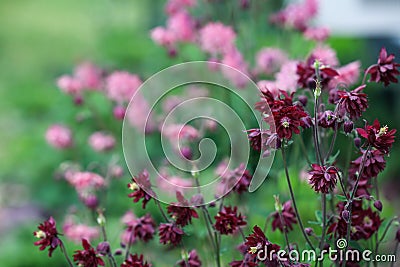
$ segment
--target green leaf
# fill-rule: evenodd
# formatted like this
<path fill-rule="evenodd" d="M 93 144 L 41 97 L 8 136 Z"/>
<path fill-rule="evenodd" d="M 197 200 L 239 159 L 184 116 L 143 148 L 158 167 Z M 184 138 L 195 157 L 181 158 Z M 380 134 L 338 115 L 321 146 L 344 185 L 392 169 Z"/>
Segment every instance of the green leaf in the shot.
<path fill-rule="evenodd" d="M 338 200 L 341 201 L 347 201 L 347 198 L 343 195 L 335 195 Z"/>
<path fill-rule="evenodd" d="M 340 150 L 338 150 L 335 155 L 329 157 L 328 161 L 327 159 L 327 164 L 332 165 L 333 163 L 334 162 L 335 162 L 337 158 L 340 153 Z"/>

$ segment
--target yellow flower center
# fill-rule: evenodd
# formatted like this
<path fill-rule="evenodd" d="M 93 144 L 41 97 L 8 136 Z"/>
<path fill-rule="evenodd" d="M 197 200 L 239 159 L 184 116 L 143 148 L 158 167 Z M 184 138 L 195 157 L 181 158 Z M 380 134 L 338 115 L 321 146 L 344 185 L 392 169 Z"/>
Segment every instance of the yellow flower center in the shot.
<path fill-rule="evenodd" d="M 35 232 L 35 236 L 40 239 L 41 239 L 46 237 L 46 233 L 40 230 L 40 231 Z"/>
<path fill-rule="evenodd" d="M 139 189 L 139 186 L 135 183 L 133 182 L 129 184 L 129 189 L 133 191 L 135 191 Z"/>
<path fill-rule="evenodd" d="M 386 125 L 383 127 L 381 127 L 378 133 L 378 136 L 381 136 L 387 133 L 388 129 L 388 126 Z"/>

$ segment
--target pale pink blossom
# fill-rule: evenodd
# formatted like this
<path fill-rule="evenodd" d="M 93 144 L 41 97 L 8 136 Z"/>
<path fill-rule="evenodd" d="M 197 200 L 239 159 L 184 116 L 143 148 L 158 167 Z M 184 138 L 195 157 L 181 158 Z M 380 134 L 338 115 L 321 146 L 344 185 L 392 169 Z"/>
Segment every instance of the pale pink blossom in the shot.
<path fill-rule="evenodd" d="M 63 226 L 63 235 L 68 239 L 76 243 L 76 244 L 80 244 L 82 241 L 82 239 L 86 239 L 89 241 L 93 240 L 99 237 L 100 232 L 98 227 L 89 226 L 84 224 L 76 224 L 73 219 L 68 217 L 64 223 Z"/>
<path fill-rule="evenodd" d="M 197 129 L 190 125 L 176 124 L 169 124 L 164 126 L 161 130 L 161 134 L 165 137 L 170 140 L 171 143 L 176 143 L 178 140 L 183 139 L 190 141 L 192 141 L 198 139 L 200 135 L 199 131 Z"/>
<path fill-rule="evenodd" d="M 152 40 L 157 44 L 164 47 L 169 48 L 170 48 L 175 44 L 176 40 L 176 35 L 169 29 L 164 28 L 159 26 L 151 30 L 151 31 L 150 35 Z"/>
<path fill-rule="evenodd" d="M 295 61 L 290 61 L 283 64 L 279 72 L 275 74 L 276 83 L 276 87 L 282 90 L 286 91 L 290 93 L 296 91 L 297 87 L 298 76 L 296 72 L 297 72 L 297 62 Z"/>
<path fill-rule="evenodd" d="M 310 27 L 306 29 L 304 33 L 303 33 L 305 38 L 307 39 L 316 41 L 321 42 L 325 41 L 330 35 L 330 31 L 328 28 L 324 27 Z"/>
<path fill-rule="evenodd" d="M 76 77 L 81 83 L 84 88 L 89 89 L 100 89 L 102 85 L 102 70 L 90 62 L 83 62 L 76 67 L 74 71 L 74 77 Z"/>
<path fill-rule="evenodd" d="M 119 178 L 123 176 L 124 172 L 124 169 L 119 165 L 115 164 L 109 167 L 109 172 L 111 176 L 115 178 Z"/>
<path fill-rule="evenodd" d="M 261 80 L 257 82 L 257 86 L 261 92 L 263 92 L 270 91 L 274 96 L 278 96 L 278 95 L 280 88 L 278 88 L 275 81 L 263 80 Z"/>
<path fill-rule="evenodd" d="M 131 98 L 140 86 L 141 86 L 142 82 L 140 78 L 136 75 L 129 73 L 125 71 L 115 71 L 107 77 L 106 82 L 106 89 L 107 95 L 110 99 L 115 101 L 119 103 L 125 102 L 129 102 Z"/>
<path fill-rule="evenodd" d="M 185 186 L 186 187 L 193 187 L 193 182 L 191 179 L 187 179 L 176 176 L 170 176 L 164 171 L 163 170 L 157 180 L 157 184 L 158 188 L 164 192 L 169 194 L 169 195 L 173 196 L 178 192 L 184 193 Z"/>
<path fill-rule="evenodd" d="M 115 139 L 112 135 L 101 132 L 95 132 L 89 137 L 88 142 L 92 149 L 99 152 L 107 151 L 113 149 L 115 145 Z"/>
<path fill-rule="evenodd" d="M 84 192 L 85 190 L 94 189 L 98 189 L 103 188 L 106 184 L 105 179 L 101 176 L 95 173 L 91 172 L 69 172 L 65 173 L 65 179 L 79 192 Z"/>
<path fill-rule="evenodd" d="M 115 119 L 119 120 L 123 120 L 125 116 L 126 109 L 125 107 L 121 105 L 118 105 L 113 108 L 113 114 Z"/>
<path fill-rule="evenodd" d="M 339 76 L 334 77 L 330 82 L 329 84 L 329 88 L 334 88 L 340 84 L 342 84 L 346 86 L 349 86 L 357 82 L 359 78 L 361 65 L 359 61 L 355 61 L 348 64 L 337 69 Z"/>
<path fill-rule="evenodd" d="M 222 60 L 222 63 L 231 67 L 235 69 L 227 68 L 222 68 L 222 72 L 225 78 L 226 78 L 234 85 L 240 88 L 244 88 L 247 84 L 249 80 L 247 76 L 249 75 L 248 66 L 243 57 L 241 53 L 236 49 L 232 49 L 227 53 L 225 54 Z"/>
<path fill-rule="evenodd" d="M 183 42 L 189 42 L 194 41 L 195 35 L 195 22 L 193 18 L 186 12 L 182 11 L 175 14 L 170 17 L 169 18 L 167 22 L 167 28 L 173 35 L 174 33 L 174 40 L 180 41 Z"/>
<path fill-rule="evenodd" d="M 200 31 L 199 39 L 201 48 L 205 51 L 213 55 L 220 53 L 225 53 L 233 49 L 236 35 L 233 29 L 229 26 L 227 26 L 219 22 L 210 22 L 203 27 Z"/>
<path fill-rule="evenodd" d="M 336 55 L 336 51 L 327 45 L 318 45 L 312 52 L 312 56 L 316 59 L 323 63 L 325 65 L 327 65 L 333 67 L 337 66 L 339 63 L 339 62 Z"/>
<path fill-rule="evenodd" d="M 127 226 L 131 226 L 135 223 L 134 222 L 137 218 L 137 217 L 132 211 L 128 211 L 122 216 L 121 221 L 122 223 Z"/>
<path fill-rule="evenodd" d="M 156 126 L 154 121 L 153 114 L 150 109 L 150 107 L 148 103 L 141 92 L 137 92 L 132 99 L 129 107 L 126 111 L 126 117 L 128 122 L 139 131 L 144 132 L 150 132 L 154 130 Z"/>
<path fill-rule="evenodd" d="M 65 149 L 71 147 L 72 147 L 73 143 L 72 133 L 70 129 L 67 127 L 62 125 L 57 124 L 50 126 L 47 130 L 45 136 L 47 142 L 52 146 L 59 149 Z"/>
<path fill-rule="evenodd" d="M 135 236 L 131 234 L 132 232 L 131 228 L 136 224 L 137 218 L 135 214 L 131 211 L 129 211 L 125 213 L 121 219 L 121 221 L 126 227 L 126 228 L 121 235 L 121 242 L 124 244 L 128 244 L 129 242 L 134 243 L 136 240 Z"/>
<path fill-rule="evenodd" d="M 170 15 L 172 15 L 176 13 L 186 9 L 187 8 L 192 7 L 196 5 L 196 0 L 168 0 L 168 1 L 165 7 L 165 12 Z"/>
<path fill-rule="evenodd" d="M 285 63 L 288 59 L 288 58 L 285 52 L 280 49 L 276 48 L 263 48 L 257 53 L 256 58 L 256 62 L 257 72 L 262 72 L 267 74 L 271 74 L 278 70 L 279 70 L 283 63 Z"/>
<path fill-rule="evenodd" d="M 61 91 L 62 91 L 67 94 L 74 95 L 80 94 L 81 93 L 83 89 L 83 85 L 79 79 L 75 77 L 67 75 L 62 75 L 64 76 L 59 77 L 57 81 L 57 85 Z"/>

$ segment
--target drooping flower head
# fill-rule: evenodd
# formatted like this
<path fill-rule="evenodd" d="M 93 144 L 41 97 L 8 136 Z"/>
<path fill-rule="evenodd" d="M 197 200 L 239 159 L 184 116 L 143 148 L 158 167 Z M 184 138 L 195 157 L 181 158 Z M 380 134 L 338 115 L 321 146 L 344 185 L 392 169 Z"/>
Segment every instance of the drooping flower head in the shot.
<path fill-rule="evenodd" d="M 278 229 L 282 232 L 287 231 L 287 232 L 293 230 L 293 224 L 297 223 L 296 215 L 292 206 L 291 201 L 286 201 L 282 206 L 281 214 L 280 216 L 278 211 L 274 212 L 273 215 L 272 228 L 274 232 L 277 228 Z"/>
<path fill-rule="evenodd" d="M 172 203 L 168 206 L 167 211 L 175 220 L 176 224 L 183 227 L 191 223 L 193 217 L 194 218 L 198 218 L 198 215 L 195 209 L 188 207 L 189 203 L 186 199 L 185 200 L 183 196 L 179 190 L 176 194 L 178 202 L 176 203 Z"/>
<path fill-rule="evenodd" d="M 337 170 L 337 169 L 331 166 L 329 167 L 323 166 L 316 164 L 312 164 L 312 169 L 308 172 L 311 176 L 309 180 L 309 182 L 312 186 L 315 191 L 318 192 L 324 193 L 328 193 L 332 190 L 333 190 L 336 185 L 338 177 Z"/>
<path fill-rule="evenodd" d="M 315 89 L 316 73 L 315 66 L 314 61 L 315 63 L 316 57 L 311 56 L 304 62 L 298 63 L 297 68 L 297 73 L 299 77 L 298 81 L 298 85 L 303 88 Z M 330 67 L 324 66 L 319 67 L 320 75 L 320 80 L 322 88 L 325 88 L 326 86 L 334 77 L 340 74 L 334 69 Z"/>
<path fill-rule="evenodd" d="M 150 191 L 148 192 L 153 192 L 151 189 L 151 185 L 149 177 L 149 174 L 147 170 L 144 170 L 136 176 L 132 178 L 132 182 L 127 185 L 129 189 L 133 191 L 132 193 L 128 194 L 128 198 L 133 198 L 133 202 L 136 203 L 142 200 L 142 207 L 144 210 L 147 204 L 151 199 L 153 197 L 146 192 Z M 145 187 L 146 191 L 143 189 Z"/>
<path fill-rule="evenodd" d="M 363 128 L 357 128 L 357 131 L 360 136 L 366 139 L 367 144 L 375 148 L 385 154 L 388 154 L 395 140 L 396 129 L 390 129 L 386 126 L 381 127 L 380 122 L 376 119 L 372 125 L 367 125 Z"/>
<path fill-rule="evenodd" d="M 244 217 L 237 211 L 237 207 L 224 206 L 221 211 L 219 211 L 217 215 L 214 217 L 216 221 L 215 224 L 215 229 L 219 232 L 224 235 L 227 235 L 235 233 L 241 227 L 247 224 Z"/>
<path fill-rule="evenodd" d="M 159 229 L 160 243 L 165 244 L 171 244 L 175 246 L 179 244 L 181 241 L 184 234 L 184 232 L 180 227 L 173 223 L 161 223 L 159 227 Z"/>
<path fill-rule="evenodd" d="M 187 263 L 186 265 L 186 261 L 183 259 L 179 260 L 176 264 L 177 266 L 182 267 L 201 267 L 202 265 L 202 263 L 196 250 L 195 251 L 194 249 L 190 251 L 188 255 Z"/>
<path fill-rule="evenodd" d="M 56 228 L 56 221 L 52 218 L 54 217 L 50 217 L 50 218 L 42 223 L 38 226 L 39 231 L 36 231 L 32 234 L 41 240 L 34 242 L 35 247 L 36 246 L 40 246 L 39 249 L 42 250 L 46 249 L 47 247 L 49 248 L 48 252 L 48 256 L 51 257 L 53 252 L 57 247 L 61 245 L 61 241 L 58 237 L 58 232 Z"/>
<path fill-rule="evenodd" d="M 350 166 L 349 171 L 350 178 L 356 179 L 361 165 L 365 156 L 365 161 L 363 171 L 361 175 L 360 179 L 365 179 L 367 180 L 376 176 L 385 169 L 386 163 L 385 158 L 384 160 L 384 155 L 381 151 L 377 150 L 361 150 L 363 155 L 352 161 Z"/>
<path fill-rule="evenodd" d="M 385 47 L 382 47 L 379 56 L 377 64 L 372 65 L 367 69 L 367 73 L 371 74 L 369 82 L 372 81 L 378 83 L 380 82 L 387 86 L 391 83 L 397 83 L 398 79 L 396 78 L 400 73 L 398 69 L 400 65 L 399 63 L 394 62 L 395 56 L 392 54 L 388 55 Z"/>
<path fill-rule="evenodd" d="M 133 237 L 136 239 L 144 241 L 142 242 L 147 242 L 153 238 L 155 231 L 155 227 L 156 225 L 153 219 L 150 214 L 147 214 L 139 218 L 135 219 L 134 219 L 128 229 L 128 231 L 133 231 Z"/>
<path fill-rule="evenodd" d="M 104 266 L 105 265 L 103 260 L 99 257 L 94 249 L 89 243 L 86 239 L 82 239 L 82 242 L 83 250 L 77 250 L 73 256 L 74 262 L 76 262 L 79 266 L 90 267 Z"/>
<path fill-rule="evenodd" d="M 368 104 L 367 95 L 361 91 L 367 86 L 363 85 L 349 92 L 341 90 L 337 91 L 338 95 L 342 101 L 341 104 L 348 114 L 351 119 L 356 119 L 360 117 L 361 117 L 362 113 L 368 108 Z"/>
<path fill-rule="evenodd" d="M 140 255 L 136 254 L 130 254 L 126 260 L 121 264 L 121 267 L 151 267 L 152 265 L 152 264 L 145 261 L 143 256 L 141 253 Z"/>
<path fill-rule="evenodd" d="M 280 250 L 280 246 L 272 243 L 268 240 L 263 231 L 257 225 L 253 227 L 253 231 L 251 235 L 249 235 L 246 239 L 245 245 L 249 248 L 247 256 L 248 255 L 255 259 L 260 251 L 264 251 L 265 253 L 265 249 L 270 252 L 274 250 L 274 251 L 278 251 Z M 278 262 L 276 258 L 275 259 L 276 253 L 274 253 L 273 258 L 269 258 L 270 255 L 264 255 L 266 256 L 265 263 L 274 264 L 278 264 Z M 279 266 L 277 265 L 271 265 L 274 266 Z"/>

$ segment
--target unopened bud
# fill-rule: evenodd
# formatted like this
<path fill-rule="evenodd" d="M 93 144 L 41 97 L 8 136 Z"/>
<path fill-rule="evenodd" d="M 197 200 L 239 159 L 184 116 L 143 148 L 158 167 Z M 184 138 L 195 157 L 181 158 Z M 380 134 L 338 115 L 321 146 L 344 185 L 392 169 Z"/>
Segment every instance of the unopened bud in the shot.
<path fill-rule="evenodd" d="M 341 217 L 348 223 L 350 220 L 350 212 L 348 210 L 344 210 L 343 212 L 342 210 Z"/>
<path fill-rule="evenodd" d="M 349 120 L 345 122 L 343 126 L 344 132 L 347 134 L 351 133 L 353 129 L 354 125 L 353 121 Z"/>
<path fill-rule="evenodd" d="M 108 242 L 102 242 L 100 243 L 99 243 L 96 249 L 97 253 L 101 255 L 101 256 L 105 256 L 109 254 L 110 252 L 110 246 Z"/>
<path fill-rule="evenodd" d="M 383 205 L 382 207 L 382 202 L 380 200 L 376 200 L 373 205 L 374 205 L 374 206 L 378 211 L 382 211 Z"/>
<path fill-rule="evenodd" d="M 307 104 L 308 100 L 307 96 L 303 95 L 300 95 L 298 98 L 299 102 L 305 107 Z"/>
<path fill-rule="evenodd" d="M 115 119 L 120 120 L 124 119 L 125 113 L 126 111 L 124 107 L 120 106 L 115 106 L 113 110 L 113 114 Z"/>
<path fill-rule="evenodd" d="M 354 145 L 358 148 L 362 147 L 361 146 L 361 139 L 359 137 L 355 137 L 357 138 L 354 138 Z"/>
<path fill-rule="evenodd" d="M 313 234 L 314 232 L 312 228 L 308 227 L 309 228 L 305 228 L 305 233 L 309 236 Z"/>

